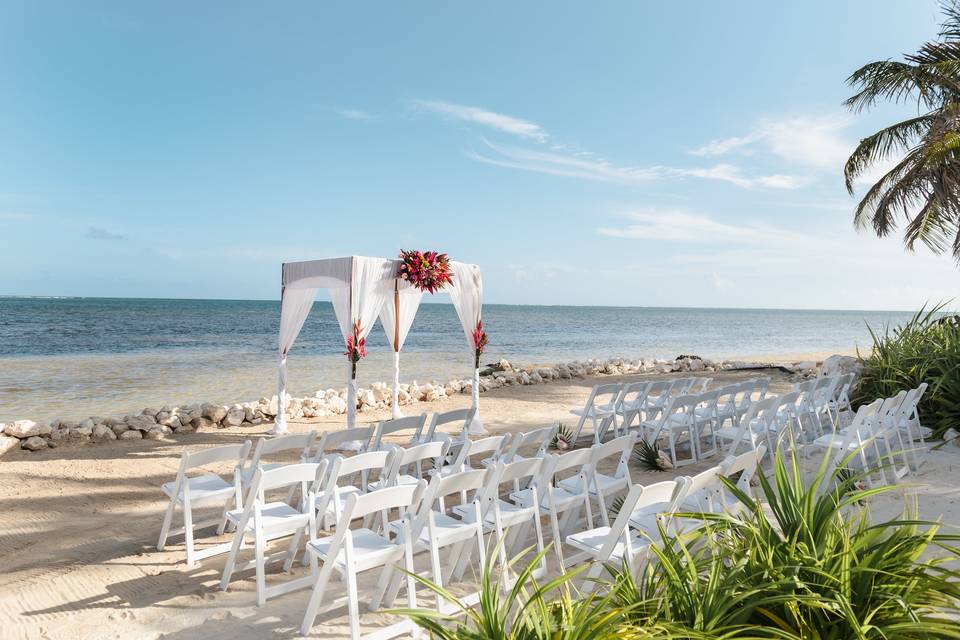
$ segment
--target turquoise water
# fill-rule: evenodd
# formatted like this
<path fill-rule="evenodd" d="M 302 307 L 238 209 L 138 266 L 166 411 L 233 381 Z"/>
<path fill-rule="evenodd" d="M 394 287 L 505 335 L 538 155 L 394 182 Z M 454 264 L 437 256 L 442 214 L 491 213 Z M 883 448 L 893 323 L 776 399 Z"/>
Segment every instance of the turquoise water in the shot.
<path fill-rule="evenodd" d="M 42 419 L 120 414 L 151 406 L 202 401 L 231 402 L 249 400 L 275 393 L 278 302 L 134 299 L 68 299 L 0 298 L 0 421 L 26 417 Z M 522 363 L 542 363 L 610 356 L 672 358 L 681 353 L 694 353 L 713 358 L 849 351 L 869 344 L 867 325 L 877 328 L 906 320 L 910 314 L 897 312 L 485 305 L 483 317 L 492 341 L 486 360 L 503 357 Z M 403 380 L 445 380 L 455 376 L 469 377 L 472 357 L 452 306 L 444 304 L 422 304 L 401 356 Z M 328 302 L 318 302 L 290 354 L 290 392 L 303 395 L 322 387 L 343 385 L 346 367 L 339 330 Z M 392 360 L 382 328 L 377 325 L 368 341 L 368 358 L 360 364 L 360 385 L 392 378 Z"/>

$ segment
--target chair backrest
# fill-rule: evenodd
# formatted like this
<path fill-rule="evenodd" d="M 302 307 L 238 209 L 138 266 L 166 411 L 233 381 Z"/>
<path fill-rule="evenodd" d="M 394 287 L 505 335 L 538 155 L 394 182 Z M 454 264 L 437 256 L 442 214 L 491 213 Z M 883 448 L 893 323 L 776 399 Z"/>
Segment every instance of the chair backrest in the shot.
<path fill-rule="evenodd" d="M 562 454 L 548 454 L 544 459 L 541 469 L 541 474 L 535 483 L 540 500 L 542 505 L 549 488 L 558 484 L 560 480 L 577 474 L 580 478 L 578 485 L 585 494 L 589 489 L 589 481 L 593 454 L 590 448 L 570 451 Z M 574 469 L 576 473 L 569 473 Z"/>
<path fill-rule="evenodd" d="M 864 404 L 859 407 L 851 423 L 847 428 L 843 439 L 841 443 L 841 453 L 846 454 L 855 441 L 861 443 L 872 435 L 873 431 L 873 423 L 881 407 L 886 400 L 885 398 L 879 398 L 868 404 Z"/>
<path fill-rule="evenodd" d="M 458 434 L 465 434 L 477 410 L 473 407 L 463 409 L 457 409 L 440 413 L 434 413 L 431 420 L 423 441 L 432 441 L 436 438 L 437 430 L 441 426 L 455 423 L 459 425 Z"/>
<path fill-rule="evenodd" d="M 734 457 L 732 456 L 725 459 L 721 464 L 721 474 L 728 478 L 740 472 L 740 476 L 737 480 L 736 485 L 743 493 L 752 498 L 753 494 L 752 487 L 750 483 L 765 453 L 766 449 L 765 445 L 760 445 L 756 450 L 752 450 Z M 725 495 L 725 491 L 721 485 L 721 495 Z"/>
<path fill-rule="evenodd" d="M 300 463 L 287 465 L 267 470 L 261 468 L 256 472 L 260 479 L 259 485 L 254 481 L 259 499 L 263 500 L 263 493 L 275 489 L 288 487 L 292 485 L 300 484 L 307 488 L 316 488 L 322 479 L 322 474 L 328 464 L 325 460 L 318 463 Z"/>
<path fill-rule="evenodd" d="M 394 452 L 392 463 L 387 478 L 387 486 L 394 484 L 400 474 L 409 473 L 411 465 L 415 467 L 415 474 L 418 479 L 422 478 L 422 463 L 426 460 L 433 460 L 433 468 L 440 468 L 445 454 L 449 445 L 449 440 L 440 440 L 442 441 L 429 442 L 406 448 L 397 448 Z"/>
<path fill-rule="evenodd" d="M 743 384 L 731 384 L 718 388 L 718 404 L 725 405 L 731 408 L 736 407 L 736 403 L 737 397 L 743 387 Z"/>
<path fill-rule="evenodd" d="M 398 509 L 412 513 L 419 505 L 427 485 L 426 481 L 422 480 L 414 485 L 403 485 L 385 488 L 365 494 L 352 494 L 347 497 L 343 512 L 339 519 L 335 536 L 342 531 L 350 530 L 350 525 L 353 520 L 375 513 Z"/>
<path fill-rule="evenodd" d="M 694 381 L 690 388 L 693 392 L 702 393 L 707 392 L 710 386 L 713 381 L 713 378 L 707 377 L 696 377 L 691 379 Z"/>
<path fill-rule="evenodd" d="M 604 562 L 611 557 L 618 544 L 622 543 L 629 546 L 631 537 L 628 530 L 630 518 L 638 506 L 645 489 L 642 485 L 636 484 L 631 486 L 621 505 L 616 517 L 610 525 L 608 533 L 598 553 L 599 559 Z M 626 561 L 630 563 L 630 554 L 626 552 L 625 557 Z"/>
<path fill-rule="evenodd" d="M 313 457 L 313 461 L 318 461 L 327 454 L 340 450 L 349 443 L 360 443 L 358 449 L 362 451 L 366 449 L 369 443 L 373 430 L 373 426 L 366 426 L 334 431 L 324 432 L 320 437 L 316 451 Z"/>
<path fill-rule="evenodd" d="M 655 383 L 649 382 L 634 382 L 625 384 L 624 383 L 618 403 L 618 409 L 624 406 L 637 407 L 641 405 L 645 398 L 649 389 Z"/>
<path fill-rule="evenodd" d="M 687 476 L 686 493 L 681 508 L 694 510 L 702 512 L 708 512 L 712 511 L 715 503 L 714 499 L 720 489 L 721 484 L 719 478 L 722 472 L 722 465 L 717 465 L 694 476 Z"/>
<path fill-rule="evenodd" d="M 715 411 L 720 397 L 720 389 L 703 392 L 696 396 L 697 401 L 695 406 L 702 408 L 710 409 Z"/>
<path fill-rule="evenodd" d="M 663 419 L 665 423 L 671 415 L 686 414 L 692 414 L 699 401 L 699 396 L 691 394 L 682 394 L 672 398 L 669 406 L 664 413 Z"/>
<path fill-rule="evenodd" d="M 512 434 L 502 434 L 504 435 L 492 436 L 471 441 L 467 440 L 464 447 L 462 449 L 458 460 L 454 462 L 455 468 L 460 469 L 467 467 L 476 467 L 480 463 L 474 459 L 480 456 L 489 457 L 496 461 L 502 457 L 512 438 Z"/>
<path fill-rule="evenodd" d="M 742 394 L 739 406 L 741 412 L 745 411 L 754 402 L 762 401 L 766 396 L 769 383 L 769 378 L 753 378 L 741 384 L 741 390 Z"/>
<path fill-rule="evenodd" d="M 300 462 L 305 462 L 310 459 L 310 452 L 316 437 L 316 430 L 300 434 L 291 434 L 260 439 L 257 443 L 249 467 L 254 470 L 265 456 L 285 451 L 292 451 L 297 450 L 301 452 Z"/>
<path fill-rule="evenodd" d="M 223 462 L 234 461 L 238 467 L 242 468 L 251 448 L 251 441 L 247 440 L 240 444 L 223 445 L 192 452 L 184 452 L 181 461 L 181 471 L 185 471 L 217 462 Z"/>
<path fill-rule="evenodd" d="M 673 480 L 663 481 L 645 486 L 642 494 L 632 510 L 631 517 L 635 518 L 656 515 L 657 519 L 661 521 L 676 512 L 687 493 L 689 479 L 685 477 L 679 477 Z M 648 534 L 653 535 L 655 531 L 647 531 Z M 670 523 L 665 523 L 668 528 Z"/>
<path fill-rule="evenodd" d="M 330 478 L 334 480 L 363 471 L 385 470 L 389 467 L 395 452 L 399 448 L 391 446 L 390 450 L 373 451 L 361 453 L 347 458 L 336 454 L 331 461 L 330 470 Z"/>
<path fill-rule="evenodd" d="M 372 450 L 381 450 L 385 445 L 383 437 L 394 435 L 406 431 L 411 431 L 413 435 L 421 433 L 426 422 L 427 413 L 423 414 L 382 421 L 376 427 L 373 443 L 371 447 Z"/>
<path fill-rule="evenodd" d="M 467 501 L 477 502 L 480 498 L 482 490 L 486 484 L 488 475 L 494 472 L 490 469 L 472 469 L 451 474 L 446 476 L 434 475 L 431 479 L 426 489 L 420 506 L 414 517 L 414 538 L 418 536 L 423 527 L 427 525 L 426 519 L 431 511 L 436 511 L 438 506 L 441 513 L 445 508 L 445 498 L 455 494 L 466 497 Z"/>
<path fill-rule="evenodd" d="M 620 478 L 626 478 L 629 483 L 629 461 L 638 437 L 638 432 L 632 432 L 626 435 L 615 438 L 607 442 L 597 445 L 593 445 L 589 450 L 591 454 L 590 465 L 595 472 L 602 460 L 615 456 L 618 456 L 618 463 L 613 477 Z"/>
<path fill-rule="evenodd" d="M 825 410 L 832 399 L 841 376 L 826 376 L 815 379 L 816 383 L 813 388 L 813 402 L 818 410 Z"/>
<path fill-rule="evenodd" d="M 874 433 L 878 435 L 896 426 L 896 419 L 900 408 L 904 403 L 908 393 L 906 390 L 901 390 L 894 396 L 885 399 L 878 410 L 873 422 L 874 428 Z"/>
<path fill-rule="evenodd" d="M 592 406 L 596 408 L 613 409 L 618 398 L 622 388 L 622 383 L 604 383 L 606 384 L 595 385 L 592 390 L 590 397 L 586 406 L 588 409 Z"/>
<path fill-rule="evenodd" d="M 847 397 L 849 391 L 854 381 L 855 377 L 855 373 L 848 373 L 840 376 L 834 391 L 833 401 L 840 401 Z"/>
<path fill-rule="evenodd" d="M 514 434 L 509 448 L 502 458 L 505 462 L 512 462 L 517 455 L 522 447 L 533 446 L 537 446 L 537 450 L 534 456 L 539 457 L 544 456 L 551 442 L 557 434 L 558 429 L 558 425 L 535 429 L 531 431 Z"/>

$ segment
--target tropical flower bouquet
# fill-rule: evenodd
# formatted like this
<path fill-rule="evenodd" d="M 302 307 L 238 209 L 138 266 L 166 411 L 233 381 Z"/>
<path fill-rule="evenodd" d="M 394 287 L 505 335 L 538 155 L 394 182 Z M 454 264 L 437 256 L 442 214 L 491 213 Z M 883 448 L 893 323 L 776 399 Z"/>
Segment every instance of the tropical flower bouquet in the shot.
<path fill-rule="evenodd" d="M 447 254 L 428 251 L 401 250 L 399 257 L 402 261 L 397 273 L 398 278 L 406 280 L 419 290 L 428 292 L 432 294 L 442 289 L 446 284 L 452 284 L 452 274 Z"/>
<path fill-rule="evenodd" d="M 356 373 L 357 363 L 366 356 L 365 345 L 365 338 L 361 338 L 362 328 L 359 321 L 356 321 L 353 326 L 353 332 L 346 340 L 346 350 L 344 353 L 348 358 L 352 364 L 352 379 L 356 379 Z"/>
<path fill-rule="evenodd" d="M 483 325 L 482 321 L 478 321 L 477 326 L 474 330 L 472 335 L 475 353 L 475 368 L 479 368 L 481 355 L 485 350 L 489 342 L 487 334 L 483 329 Z"/>

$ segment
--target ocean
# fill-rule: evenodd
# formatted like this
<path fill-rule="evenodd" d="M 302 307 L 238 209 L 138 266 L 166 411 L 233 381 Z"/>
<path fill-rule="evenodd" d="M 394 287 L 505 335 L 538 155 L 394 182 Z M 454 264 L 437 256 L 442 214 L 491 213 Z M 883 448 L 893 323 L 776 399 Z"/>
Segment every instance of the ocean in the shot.
<path fill-rule="evenodd" d="M 122 415 L 139 409 L 205 401 L 225 403 L 253 400 L 276 393 L 278 302 L 274 301 L 0 297 L 0 421 Z M 909 319 L 910 313 L 869 311 L 523 306 L 489 304 L 484 306 L 484 323 L 492 342 L 484 362 L 504 358 L 523 364 L 545 364 L 571 360 L 619 356 L 673 358 L 681 353 L 715 358 L 834 352 L 870 346 L 867 325 L 877 329 Z M 471 376 L 472 356 L 454 310 L 449 304 L 422 304 L 401 355 L 401 380 L 421 382 Z M 342 340 L 329 302 L 317 302 L 289 356 L 289 392 L 303 396 L 326 387 L 343 387 L 347 369 Z M 392 356 L 379 323 L 368 339 L 368 357 L 358 365 L 359 385 L 392 380 Z"/>

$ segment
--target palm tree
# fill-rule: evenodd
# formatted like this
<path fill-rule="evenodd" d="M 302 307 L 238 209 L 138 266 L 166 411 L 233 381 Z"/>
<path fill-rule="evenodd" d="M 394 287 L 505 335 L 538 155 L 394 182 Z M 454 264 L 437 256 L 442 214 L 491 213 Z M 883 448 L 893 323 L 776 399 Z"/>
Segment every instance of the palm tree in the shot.
<path fill-rule="evenodd" d="M 857 206 L 854 221 L 858 228 L 872 227 L 877 236 L 885 236 L 897 229 L 898 217 L 905 220 L 904 243 L 912 251 L 917 240 L 938 254 L 950 249 L 956 261 L 960 261 L 960 1 L 952 0 L 942 6 L 945 16 L 938 40 L 923 44 L 917 53 L 904 56 L 903 61 L 885 60 L 872 62 L 855 71 L 846 82 L 857 91 L 844 104 L 854 112 L 866 110 L 882 100 L 904 103 L 916 102 L 919 115 L 887 127 L 862 140 L 847 161 L 844 170 L 847 191 L 853 196 L 856 180 L 872 166 L 896 156 L 903 158 L 868 190 Z"/>

